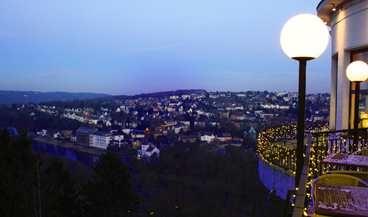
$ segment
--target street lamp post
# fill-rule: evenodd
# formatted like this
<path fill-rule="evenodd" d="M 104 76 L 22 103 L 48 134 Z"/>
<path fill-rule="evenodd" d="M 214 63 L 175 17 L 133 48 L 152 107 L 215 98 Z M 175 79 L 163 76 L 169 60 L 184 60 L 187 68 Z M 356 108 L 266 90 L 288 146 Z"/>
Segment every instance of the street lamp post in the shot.
<path fill-rule="evenodd" d="M 299 185 L 300 178 L 304 160 L 304 132 L 305 110 L 305 100 L 306 78 L 306 62 L 320 56 L 325 50 L 328 44 L 329 38 L 329 34 L 327 28 L 321 19 L 314 15 L 308 14 L 301 14 L 291 18 L 291 19 L 287 21 L 281 31 L 280 40 L 281 46 L 286 55 L 291 58 L 299 61 L 299 85 L 298 108 L 297 140 L 296 158 L 297 156 L 296 168 L 295 187 Z"/>
<path fill-rule="evenodd" d="M 360 88 L 360 83 L 367 80 L 368 78 L 368 66 L 365 62 L 361 61 L 354 61 L 347 66 L 346 73 L 347 77 L 350 81 L 355 83 L 355 98 L 354 119 L 354 129 L 355 133 L 354 138 L 354 142 L 355 146 L 349 149 L 353 152 L 356 151 L 354 147 L 357 147 L 358 139 L 358 130 L 360 121 L 359 112 L 359 108 Z"/>

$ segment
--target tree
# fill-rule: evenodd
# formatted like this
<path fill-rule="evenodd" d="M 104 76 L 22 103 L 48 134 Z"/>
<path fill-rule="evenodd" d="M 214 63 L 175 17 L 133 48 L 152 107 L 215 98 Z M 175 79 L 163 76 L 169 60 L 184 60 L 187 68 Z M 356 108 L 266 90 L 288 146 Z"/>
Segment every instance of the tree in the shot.
<path fill-rule="evenodd" d="M 44 171 L 43 181 L 42 186 L 43 187 L 42 202 L 43 209 L 42 212 L 43 216 L 52 216 L 56 217 L 69 216 L 81 216 L 81 208 L 80 203 L 78 199 L 78 193 L 74 186 L 73 182 L 72 182 L 69 170 L 64 167 L 64 163 L 61 159 L 57 157 L 53 157 L 47 165 Z"/>
<path fill-rule="evenodd" d="M 30 216 L 35 210 L 35 206 L 34 193 L 32 195 L 35 178 L 35 168 L 36 162 L 31 148 L 32 140 L 27 137 L 27 131 L 21 131 L 17 139 L 9 133 L 7 129 L 3 127 L 0 134 L 0 209 L 0 216 Z"/>
<path fill-rule="evenodd" d="M 99 160 L 92 168 L 92 179 L 82 186 L 82 190 L 85 196 L 86 201 L 85 210 L 87 216 L 128 216 L 136 211 L 138 207 L 138 201 L 135 194 L 133 192 L 133 184 L 131 180 L 131 175 L 127 167 L 117 155 L 111 152 L 101 155 Z"/>

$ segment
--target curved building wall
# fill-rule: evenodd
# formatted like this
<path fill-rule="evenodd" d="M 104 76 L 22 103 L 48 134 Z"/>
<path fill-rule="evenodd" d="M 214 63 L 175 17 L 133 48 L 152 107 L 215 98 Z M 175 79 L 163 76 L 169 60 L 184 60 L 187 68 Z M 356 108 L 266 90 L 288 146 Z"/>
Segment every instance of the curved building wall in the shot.
<path fill-rule="evenodd" d="M 368 0 L 324 0 L 317 6 L 318 15 L 321 19 L 325 20 L 331 28 L 331 52 L 332 56 L 331 77 L 331 92 L 330 115 L 330 129 L 348 129 L 351 116 L 350 110 L 351 104 L 350 95 L 350 82 L 346 76 L 346 68 L 352 61 L 351 52 L 361 49 L 368 48 Z M 332 6 L 336 6 L 336 11 L 332 11 Z"/>
<path fill-rule="evenodd" d="M 340 6 L 336 12 L 332 15 L 331 24 L 332 48 L 332 55 L 338 52 L 355 49 L 361 47 L 368 46 L 368 1 L 355 0 L 353 1 L 348 1 Z"/>
<path fill-rule="evenodd" d="M 266 162 L 260 157 L 259 159 L 258 170 L 258 174 L 261 181 L 263 185 L 269 189 L 270 191 L 275 190 L 275 194 L 281 198 L 286 199 L 288 189 L 295 189 L 295 176 L 285 172 L 286 171 L 276 166 L 270 164 Z"/>

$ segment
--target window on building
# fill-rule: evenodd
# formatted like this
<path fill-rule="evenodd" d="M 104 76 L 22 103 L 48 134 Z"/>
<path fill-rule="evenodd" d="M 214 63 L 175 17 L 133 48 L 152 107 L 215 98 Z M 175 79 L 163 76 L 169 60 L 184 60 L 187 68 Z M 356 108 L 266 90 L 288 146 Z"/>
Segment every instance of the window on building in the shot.
<path fill-rule="evenodd" d="M 331 102 L 330 107 L 330 129 L 336 129 L 337 109 L 337 101 L 338 81 L 338 56 L 337 54 L 333 56 L 332 57 L 332 73 L 331 80 L 332 78 L 331 87 L 331 93 L 330 97 Z"/>
<path fill-rule="evenodd" d="M 368 85 L 367 81 L 361 83 L 361 87 L 359 105 L 359 111 L 362 112 L 368 113 Z M 354 118 L 355 98 L 355 85 L 351 83 L 350 88 L 350 111 L 349 126 L 351 129 L 354 128 Z M 363 49 L 351 52 L 351 62 L 358 61 L 363 61 L 367 63 L 368 63 L 368 48 L 364 49 Z"/>

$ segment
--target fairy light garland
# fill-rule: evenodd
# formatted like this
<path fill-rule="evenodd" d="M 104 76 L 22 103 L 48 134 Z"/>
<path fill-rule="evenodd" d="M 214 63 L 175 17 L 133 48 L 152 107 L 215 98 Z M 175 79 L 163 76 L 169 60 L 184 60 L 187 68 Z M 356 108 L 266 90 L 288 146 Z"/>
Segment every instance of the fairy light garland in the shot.
<path fill-rule="evenodd" d="M 318 125 L 306 126 L 305 136 L 310 132 L 313 132 L 310 153 L 308 175 L 307 173 L 306 192 L 306 196 L 307 200 L 311 200 L 312 198 L 310 187 L 314 178 L 336 168 L 328 164 L 322 164 L 322 160 L 332 153 L 346 153 L 351 154 L 352 150 L 359 151 L 366 147 L 367 147 L 367 139 L 360 136 L 358 138 L 359 143 L 353 143 L 354 136 L 348 137 L 340 132 L 325 132 L 330 130 L 328 124 L 321 126 Z M 296 131 L 297 133 L 296 125 L 291 125 L 289 126 L 283 126 L 263 129 L 258 138 L 258 150 L 261 157 L 265 162 L 271 165 L 275 165 L 282 168 L 287 172 L 294 174 L 296 173 L 296 142 L 291 142 L 296 139 Z M 304 215 L 307 215 L 307 207 L 304 210 Z M 293 201 L 295 201 L 295 195 L 293 195 Z M 293 202 L 291 206 L 295 206 Z"/>
<path fill-rule="evenodd" d="M 294 174 L 296 173 L 296 145 L 297 125 L 288 125 L 286 126 L 272 127 L 264 128 L 259 135 L 258 140 L 258 151 L 263 160 L 273 165 L 276 165 L 282 168 L 287 172 Z M 319 132 L 328 130 L 328 124 L 324 125 L 314 125 L 306 126 L 305 136 L 310 132 Z M 293 142 L 291 141 L 296 140 Z"/>

